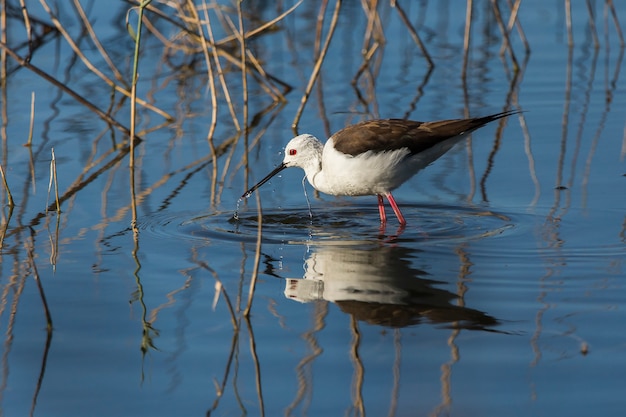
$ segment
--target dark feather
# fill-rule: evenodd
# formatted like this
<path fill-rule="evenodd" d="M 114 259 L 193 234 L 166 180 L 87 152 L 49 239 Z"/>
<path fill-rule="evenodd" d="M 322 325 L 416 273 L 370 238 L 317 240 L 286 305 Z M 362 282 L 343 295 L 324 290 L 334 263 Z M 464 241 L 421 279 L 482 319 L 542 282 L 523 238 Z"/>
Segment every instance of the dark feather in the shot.
<path fill-rule="evenodd" d="M 383 119 L 366 121 L 346 127 L 333 135 L 334 146 L 337 151 L 350 155 L 355 156 L 368 151 L 379 152 L 391 151 L 406 148 L 413 154 L 422 152 L 439 143 L 452 138 L 475 130 L 495 120 L 517 113 L 517 109 L 477 118 L 446 120 L 427 122 L 423 122 L 400 119 Z"/>

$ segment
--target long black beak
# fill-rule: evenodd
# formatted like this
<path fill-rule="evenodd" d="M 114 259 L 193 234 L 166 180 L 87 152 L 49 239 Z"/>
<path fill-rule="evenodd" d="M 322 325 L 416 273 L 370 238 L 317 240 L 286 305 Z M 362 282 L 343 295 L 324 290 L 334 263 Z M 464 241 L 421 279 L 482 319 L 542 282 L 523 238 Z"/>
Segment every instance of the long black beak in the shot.
<path fill-rule="evenodd" d="M 282 163 L 278 166 L 272 171 L 264 178 L 255 185 L 250 188 L 250 189 L 243 194 L 241 198 L 248 198 L 253 192 L 264 184 L 277 174 L 287 167 L 288 166 L 283 163 Z"/>

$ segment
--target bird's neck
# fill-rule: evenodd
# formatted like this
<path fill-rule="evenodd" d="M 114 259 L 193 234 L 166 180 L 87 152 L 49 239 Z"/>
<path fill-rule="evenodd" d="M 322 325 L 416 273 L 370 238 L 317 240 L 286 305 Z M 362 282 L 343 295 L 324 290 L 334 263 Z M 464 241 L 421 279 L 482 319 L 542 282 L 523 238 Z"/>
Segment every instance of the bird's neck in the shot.
<path fill-rule="evenodd" d="M 324 182 L 323 177 L 322 164 L 323 144 L 317 140 L 313 145 L 315 148 L 313 155 L 309 160 L 308 158 L 306 165 L 302 166 L 308 181 L 313 187 L 319 190 L 319 187 L 323 185 Z"/>

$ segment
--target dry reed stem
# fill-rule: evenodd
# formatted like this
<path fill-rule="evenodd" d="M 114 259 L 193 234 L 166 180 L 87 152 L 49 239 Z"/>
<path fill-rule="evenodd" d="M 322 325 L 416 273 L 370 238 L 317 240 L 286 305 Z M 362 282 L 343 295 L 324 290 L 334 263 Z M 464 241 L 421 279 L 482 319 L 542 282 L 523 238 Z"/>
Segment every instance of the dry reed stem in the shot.
<path fill-rule="evenodd" d="M 367 18 L 367 23 L 363 38 L 362 53 L 365 56 L 371 48 L 371 43 L 378 44 L 385 42 L 384 34 L 381 28 L 382 26 L 377 8 L 378 6 L 378 0 L 361 0 L 361 5 Z M 376 39 L 372 40 L 376 29 Z"/>
<path fill-rule="evenodd" d="M 56 272 L 56 267 L 58 255 L 59 234 L 60 222 L 61 216 L 57 214 L 55 224 L 55 229 L 54 238 L 50 231 L 47 227 L 48 236 L 50 247 L 50 251 L 49 262 L 53 268 L 53 273 Z"/>
<path fill-rule="evenodd" d="M 301 99 L 301 102 L 293 122 L 292 123 L 292 129 L 297 133 L 297 127 L 303 111 L 307 103 L 314 84 L 320 72 L 322 64 L 327 52 L 336 27 L 340 10 L 341 8 L 342 0 L 336 0 L 335 9 L 333 13 L 332 18 L 326 39 L 320 55 L 315 64 L 304 93 Z"/>
<path fill-rule="evenodd" d="M 26 250 L 33 277 L 37 285 L 42 302 L 46 319 L 48 333 L 52 332 L 53 327 L 52 320 L 50 312 L 43 288 L 34 258 L 34 236 L 31 236 L 29 240 L 25 242 Z"/>
<path fill-rule="evenodd" d="M 402 21 L 408 29 L 411 36 L 428 62 L 429 67 L 434 67 L 434 63 L 417 32 L 413 27 L 409 19 L 404 11 L 400 6 L 397 0 L 391 0 L 391 6 L 396 9 Z"/>
<path fill-rule="evenodd" d="M 27 35 L 28 52 L 28 56 L 27 60 L 30 60 L 32 53 L 32 48 L 33 44 L 32 39 L 32 28 L 30 22 L 29 14 L 25 4 L 25 0 L 20 0 L 20 4 L 24 20 L 25 27 Z"/>
<path fill-rule="evenodd" d="M 211 50 L 213 59 L 220 83 L 227 105 L 227 107 L 230 113 L 234 126 L 237 131 L 241 131 L 241 127 L 238 120 L 231 98 L 229 90 L 228 85 L 225 79 L 224 72 L 219 59 L 218 50 L 216 47 L 212 47 Z M 206 27 L 209 38 L 210 45 L 214 45 L 214 38 L 210 20 L 208 17 L 208 11 L 205 15 L 207 19 Z"/>
<path fill-rule="evenodd" d="M 360 77 L 369 66 L 372 58 L 380 46 L 379 42 L 375 42 L 364 55 L 362 63 L 351 81 L 351 86 L 356 86 Z"/>
<path fill-rule="evenodd" d="M 356 412 L 355 414 L 363 417 L 366 415 L 363 394 L 364 378 L 365 368 L 359 352 L 360 343 L 361 339 L 361 335 L 358 324 L 358 321 L 353 314 L 350 318 L 350 328 L 352 332 L 352 339 L 350 345 L 350 359 L 354 367 L 353 380 L 351 386 L 354 391 L 352 396 L 353 400 L 352 407 Z"/>
<path fill-rule="evenodd" d="M 107 84 L 123 95 L 132 99 L 131 94 L 133 93 L 118 85 L 98 69 L 84 54 L 80 48 L 65 29 L 59 20 L 55 16 L 45 0 L 40 0 L 40 3 L 49 15 L 56 29 L 62 34 L 66 41 L 73 51 L 81 60 L 86 67 L 94 74 L 101 79 Z M 174 118 L 166 112 L 141 99 L 135 98 L 138 103 L 163 117 L 169 121 L 174 120 Z M 110 60 L 105 52 L 101 54 L 108 63 Z M 97 39 L 94 34 L 91 39 Z M 116 76 L 119 74 L 115 69 Z M 93 41 L 98 45 L 99 45 L 99 42 Z M 88 22 L 86 19 L 84 22 Z"/>
<path fill-rule="evenodd" d="M 275 101 L 286 101 L 283 94 L 270 82 L 270 80 L 274 81 L 286 87 L 288 91 L 293 87 L 272 76 L 265 72 L 259 62 L 250 50 L 245 46 L 245 57 L 243 57 L 243 51 L 240 51 L 240 68 L 244 74 L 249 72 L 259 83 L 258 85 Z M 245 42 L 246 37 L 242 35 L 240 30 L 235 26 L 230 17 L 226 16 L 224 19 L 232 31 L 241 34 L 237 38 L 241 42 Z M 247 95 L 247 79 L 244 84 L 244 95 Z M 248 101 L 246 97 L 244 100 L 244 108 Z M 247 126 L 248 116 L 244 117 Z M 254 68 L 256 73 L 250 70 L 248 68 Z M 256 78 L 255 74 L 261 77 L 260 78 Z M 247 113 L 245 108 L 243 113 Z M 252 64 L 252 67 L 247 64 Z"/>
<path fill-rule="evenodd" d="M 198 252 L 194 251 L 193 262 L 197 263 L 200 267 L 207 270 L 212 275 L 216 282 L 215 281 L 216 296 L 222 295 L 226 304 L 230 317 L 234 332 L 236 332 L 240 329 L 236 318 L 236 314 L 230 298 L 225 288 L 216 271 L 212 268 L 204 261 L 197 259 L 197 253 Z M 215 309 L 217 305 L 217 301 L 214 301 L 212 308 Z"/>
<path fill-rule="evenodd" d="M 600 44 L 595 23 L 595 17 L 593 8 L 589 0 L 586 0 L 586 3 L 589 16 L 589 25 L 593 40 L 595 49 L 599 49 L 600 45 Z"/>
<path fill-rule="evenodd" d="M 473 0 L 467 0 L 466 7 L 466 14 L 464 35 L 463 52 L 463 59 L 461 77 L 462 81 L 464 85 L 466 84 L 467 74 L 467 69 L 469 61 L 469 49 L 470 45 L 471 29 L 473 10 Z"/>
<path fill-rule="evenodd" d="M 73 0 L 74 7 L 90 37 L 100 54 L 114 74 L 115 78 L 125 86 L 126 90 L 128 89 L 128 85 L 126 81 L 111 59 L 107 52 L 102 45 L 94 31 L 92 26 L 81 5 L 79 0 Z"/>
<path fill-rule="evenodd" d="M 9 187 L 8 184 L 2 164 L 0 164 L 0 175 L 1 175 L 4 187 L 7 193 L 7 202 L 10 208 L 12 208 L 15 206 L 13 198 Z"/>
<path fill-rule="evenodd" d="M 328 4 L 328 0 L 322 0 L 317 16 L 316 23 L 316 28 L 313 49 L 313 61 L 319 60 L 319 56 L 321 49 L 321 41 L 323 32 L 323 28 L 324 18 L 327 8 Z"/>
<path fill-rule="evenodd" d="M 123 133 L 129 136 L 129 129 L 124 126 L 109 115 L 100 110 L 99 108 L 72 89 L 38 67 L 32 64 L 20 56 L 4 42 L 0 41 L 0 48 L 2 48 L 21 66 L 33 72 L 40 77 L 44 79 L 70 96 L 98 116 L 105 122 L 115 127 Z M 140 142 L 141 138 L 136 136 L 135 141 Z"/>
<path fill-rule="evenodd" d="M 626 45 L 617 14 L 612 0 L 606 0 L 605 7 L 609 9 L 611 13 L 615 27 L 616 30 L 620 41 L 620 48 L 624 48 Z"/>
<path fill-rule="evenodd" d="M 255 289 L 258 277 L 262 243 L 262 231 L 263 219 L 261 203 L 259 193 L 255 193 L 257 206 L 257 217 L 258 221 L 257 230 L 257 237 L 255 249 L 255 254 L 254 265 L 252 273 L 248 296 L 247 304 L 243 314 L 245 318 L 248 318 L 251 310 Z"/>
<path fill-rule="evenodd" d="M 247 67 L 247 49 L 243 19 L 243 15 L 241 5 L 243 0 L 237 0 L 237 11 L 239 31 L 235 31 L 238 35 L 238 39 L 240 43 L 241 69 L 242 79 L 243 122 L 244 130 L 243 132 L 244 136 L 244 151 L 243 156 L 244 164 L 248 167 L 248 137 L 249 133 L 248 118 L 249 107 L 248 106 L 248 90 Z M 243 186 L 247 189 L 247 175 Z"/>
<path fill-rule="evenodd" d="M 245 316 L 244 319 L 247 325 L 249 335 L 250 349 L 255 371 L 255 381 L 257 393 L 259 404 L 259 416 L 264 417 L 265 415 L 264 401 L 263 398 L 262 387 L 261 368 L 260 363 L 256 349 L 256 344 L 253 330 L 252 325 L 250 321 L 248 316 Z"/>
<path fill-rule="evenodd" d="M 207 134 L 207 141 L 210 149 L 212 161 L 211 196 L 211 206 L 214 206 L 216 199 L 215 194 L 217 185 L 218 169 L 217 157 L 213 138 L 217 123 L 217 101 L 215 80 L 211 58 L 208 51 L 208 45 L 204 36 L 202 24 L 199 18 L 193 1 L 189 0 L 188 5 L 195 18 L 203 49 L 203 52 L 207 69 L 207 74 L 209 82 L 209 88 L 211 100 L 211 121 L 209 126 L 209 130 Z M 204 10 L 204 15 L 207 22 L 207 26 L 210 26 L 210 18 L 207 11 L 205 0 L 203 0 Z"/>
<path fill-rule="evenodd" d="M 514 26 L 517 28 L 520 39 L 524 45 L 525 51 L 528 54 L 530 51 L 530 46 L 518 18 L 517 18 L 521 4 L 522 0 L 518 0 L 512 5 L 510 0 L 508 2 L 511 12 L 507 26 L 507 33 L 510 34 Z M 504 42 L 503 42 L 499 52 L 500 56 L 504 54 L 506 47 Z"/>
<path fill-rule="evenodd" d="M 272 81 L 285 87 L 286 91 L 290 91 L 292 87 L 281 80 L 265 72 L 262 67 L 258 64 L 256 58 L 251 58 L 254 67 L 267 87 L 261 86 L 275 100 L 284 100 L 284 94 L 280 93 L 269 81 Z M 208 44 L 211 48 L 213 54 L 224 57 L 232 64 L 241 70 L 241 60 L 224 50 L 224 46 L 235 40 L 242 39 L 240 35 L 232 35 L 218 41 L 210 40 Z M 301 0 L 289 9 L 270 21 L 257 28 L 251 30 L 243 35 L 244 40 L 258 35 L 264 31 L 272 27 L 291 13 L 300 5 L 303 0 Z M 164 15 L 162 11 L 149 7 L 148 9 L 179 28 L 189 36 L 195 39 L 199 38 L 199 34 L 172 20 L 169 16 Z M 233 33 L 239 33 L 230 20 L 225 17 L 219 7 L 213 7 L 214 10 L 220 20 L 225 24 L 230 27 Z M 163 43 L 171 48 L 176 49 L 177 45 L 171 42 L 150 24 L 150 29 Z M 184 22 L 190 21 L 193 22 L 194 18 L 185 16 L 182 12 L 178 11 L 179 17 Z M 209 7 L 203 2 L 205 16 L 207 16 Z M 190 54 L 201 52 L 200 50 L 196 50 L 186 52 Z M 249 58 L 252 54 L 248 49 L 247 53 Z M 145 25 L 148 27 L 148 20 Z M 237 123 L 237 129 L 240 129 Z"/>
<path fill-rule="evenodd" d="M 30 120 L 29 125 L 29 131 L 27 139 L 27 143 L 23 146 L 28 146 L 28 147 L 32 146 L 32 143 L 34 126 L 35 94 L 34 90 L 31 94 Z"/>
<path fill-rule="evenodd" d="M 566 24 L 568 39 L 568 45 L 570 48 L 574 46 L 574 42 L 572 30 L 572 26 L 571 5 L 570 0 L 565 0 L 564 5 L 565 8 Z"/>
<path fill-rule="evenodd" d="M 51 158 L 50 173 L 51 175 L 50 182 L 54 184 L 54 191 L 55 195 L 56 209 L 57 213 L 60 213 L 60 205 L 58 187 L 57 169 L 56 164 L 56 159 L 54 151 L 54 147 L 51 150 Z M 50 190 L 50 185 L 47 193 L 49 194 Z"/>
<path fill-rule="evenodd" d="M 514 71 L 517 72 L 519 69 L 519 65 L 513 50 L 512 44 L 510 40 L 509 34 L 502 18 L 502 17 L 497 0 L 492 0 L 492 4 L 495 17 L 503 37 L 503 41 L 506 45 L 505 50 L 509 50 L 509 55 L 513 64 Z"/>
<path fill-rule="evenodd" d="M 258 35 L 266 30 L 271 28 L 276 25 L 276 24 L 294 11 L 304 0 L 299 0 L 296 4 L 278 16 L 262 25 L 245 33 L 243 38 L 248 39 Z M 238 34 L 232 34 L 234 35 L 227 36 L 215 43 L 215 46 L 220 46 L 231 42 L 238 39 L 240 35 Z"/>

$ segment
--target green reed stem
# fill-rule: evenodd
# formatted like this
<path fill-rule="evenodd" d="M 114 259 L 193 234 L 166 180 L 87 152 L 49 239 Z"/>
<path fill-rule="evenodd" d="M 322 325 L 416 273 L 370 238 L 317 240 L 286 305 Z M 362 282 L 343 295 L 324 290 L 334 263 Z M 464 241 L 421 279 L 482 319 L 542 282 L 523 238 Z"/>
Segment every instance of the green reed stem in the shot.
<path fill-rule="evenodd" d="M 136 123 L 136 91 L 138 75 L 139 57 L 142 25 L 144 9 L 150 4 L 152 0 L 143 0 L 139 5 L 136 32 L 133 33 L 132 27 L 127 22 L 127 28 L 135 42 L 135 48 L 133 60 L 133 69 L 131 83 L 130 136 L 130 155 L 129 159 L 130 177 L 131 196 L 132 208 L 132 224 L 135 228 L 137 217 L 135 195 L 134 168 L 135 163 L 134 158 L 134 151 Z"/>

